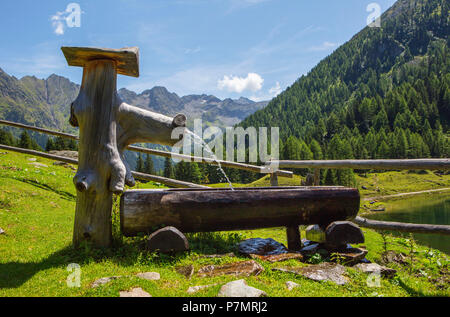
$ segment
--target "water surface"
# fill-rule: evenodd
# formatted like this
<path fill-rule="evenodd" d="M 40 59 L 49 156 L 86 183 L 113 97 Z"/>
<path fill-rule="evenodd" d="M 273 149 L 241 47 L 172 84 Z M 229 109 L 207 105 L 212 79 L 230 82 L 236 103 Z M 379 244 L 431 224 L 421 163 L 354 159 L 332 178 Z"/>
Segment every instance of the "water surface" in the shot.
<path fill-rule="evenodd" d="M 377 220 L 403 222 L 429 224 L 439 224 L 450 225 L 450 194 L 429 194 L 395 201 L 386 201 L 386 211 L 368 215 L 367 218 Z M 430 234 L 424 234 L 414 233 L 413 236 L 420 244 L 435 248 L 450 254 L 450 236 Z M 399 235 L 408 235 L 408 233 L 400 233 L 392 232 L 392 234 Z"/>

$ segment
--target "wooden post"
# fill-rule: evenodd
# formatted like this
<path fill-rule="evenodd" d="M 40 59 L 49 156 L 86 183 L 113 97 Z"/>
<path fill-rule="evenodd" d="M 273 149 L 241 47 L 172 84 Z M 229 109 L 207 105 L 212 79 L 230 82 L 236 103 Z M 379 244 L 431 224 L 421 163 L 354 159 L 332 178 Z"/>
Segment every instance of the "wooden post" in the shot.
<path fill-rule="evenodd" d="M 297 225 L 293 225 L 295 226 L 290 226 L 286 227 L 286 233 L 287 237 L 288 247 L 291 250 L 300 250 L 301 248 L 301 239 L 300 235 L 299 226 Z M 270 178 L 271 186 L 274 187 L 278 187 L 278 177 L 276 173 L 272 173 L 270 174 Z"/>
<path fill-rule="evenodd" d="M 127 48 L 118 50 L 74 47 L 63 47 L 62 50 L 70 66 L 83 66 L 83 78 L 78 97 L 71 105 L 70 123 L 80 128 L 79 139 L 79 149 L 78 170 L 73 180 L 77 190 L 77 196 L 73 240 L 75 247 L 83 241 L 92 241 L 95 246 L 102 247 L 109 247 L 112 240 L 111 223 L 112 195 L 122 193 L 125 183 L 134 186 L 134 180 L 129 167 L 123 157 L 123 150 L 131 143 L 144 141 L 172 145 L 179 140 L 171 140 L 171 133 L 174 127 L 185 126 L 186 117 L 178 114 L 174 119 L 127 105 L 121 101 L 117 93 L 116 82 L 118 73 L 135 77 L 139 77 L 138 62 L 138 48 Z"/>
<path fill-rule="evenodd" d="M 317 168 L 315 169 L 314 170 L 314 186 L 319 186 L 320 182 L 320 170 L 321 169 Z"/>

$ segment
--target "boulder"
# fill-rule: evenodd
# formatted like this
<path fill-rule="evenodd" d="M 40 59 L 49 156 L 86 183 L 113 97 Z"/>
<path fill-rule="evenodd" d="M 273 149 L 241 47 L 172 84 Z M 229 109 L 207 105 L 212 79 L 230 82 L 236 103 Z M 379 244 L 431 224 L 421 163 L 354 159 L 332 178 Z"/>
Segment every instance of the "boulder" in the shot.
<path fill-rule="evenodd" d="M 306 238 L 310 240 L 311 241 L 319 243 L 325 243 L 326 241 L 325 231 L 318 225 L 317 224 L 315 225 L 311 225 L 306 228 Z"/>
<path fill-rule="evenodd" d="M 169 226 L 163 228 L 156 231 L 150 235 L 147 242 L 147 246 L 148 250 L 153 251 L 158 251 L 162 253 L 168 253 L 172 252 L 185 251 L 189 249 L 189 245 L 187 240 L 183 233 L 174 227 Z"/>
<path fill-rule="evenodd" d="M 243 276 L 258 275 L 265 269 L 259 264 L 253 260 L 248 261 L 243 261 L 231 263 L 223 265 L 208 265 L 203 267 L 198 270 L 197 275 L 201 277 L 207 277 L 205 276 L 211 277 L 213 276 L 226 275 Z"/>
<path fill-rule="evenodd" d="M 324 262 L 316 265 L 310 265 L 306 267 L 289 267 L 275 268 L 271 270 L 275 271 L 279 271 L 291 273 L 303 276 L 310 279 L 317 281 L 331 281 L 339 285 L 343 285 L 348 282 L 348 278 L 343 275 L 346 271 L 345 267 L 339 264 L 336 264 Z"/>
<path fill-rule="evenodd" d="M 249 286 L 248 285 L 245 280 L 241 279 L 241 280 L 232 281 L 222 286 L 218 294 L 218 297 L 257 297 L 268 296 L 265 292 L 256 288 Z"/>
<path fill-rule="evenodd" d="M 159 280 L 160 278 L 160 274 L 157 272 L 143 272 L 145 273 L 140 273 L 136 274 L 137 277 L 148 280 Z"/>
<path fill-rule="evenodd" d="M 238 244 L 238 249 L 240 253 L 249 256 L 250 254 L 265 255 L 275 255 L 284 253 L 288 253 L 288 249 L 282 244 L 278 242 L 271 238 L 266 239 L 258 238 L 248 239 L 243 241 Z"/>
<path fill-rule="evenodd" d="M 128 291 L 120 291 L 120 297 L 152 297 L 151 295 L 142 289 L 143 288 L 137 287 L 139 288 L 133 288 L 132 290 Z"/>
<path fill-rule="evenodd" d="M 344 245 L 351 243 L 364 243 L 364 236 L 360 228 L 355 224 L 349 221 L 337 221 L 328 225 L 325 231 L 327 245 L 331 248 L 338 248 Z"/>
<path fill-rule="evenodd" d="M 381 276 L 389 278 L 391 278 L 395 275 L 397 271 L 394 269 L 379 265 L 380 264 L 374 263 L 360 263 L 352 267 L 359 271 L 370 274 L 379 272 Z"/>

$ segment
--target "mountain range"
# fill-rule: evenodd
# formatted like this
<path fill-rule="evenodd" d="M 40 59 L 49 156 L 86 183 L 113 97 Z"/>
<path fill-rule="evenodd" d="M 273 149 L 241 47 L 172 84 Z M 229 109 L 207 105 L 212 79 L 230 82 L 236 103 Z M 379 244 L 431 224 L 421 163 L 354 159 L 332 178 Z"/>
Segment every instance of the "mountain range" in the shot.
<path fill-rule="evenodd" d="M 70 113 L 70 103 L 77 97 L 80 86 L 63 77 L 54 74 L 45 79 L 39 79 L 34 76 L 26 76 L 20 79 L 9 75 L 0 68 L 0 118 L 11 121 L 64 131 L 73 131 L 68 122 L 68 117 Z M 211 95 L 189 95 L 180 97 L 175 93 L 171 93 L 164 87 L 158 86 L 138 94 L 125 88 L 120 89 L 118 93 L 124 102 L 149 110 L 171 116 L 181 112 L 188 117 L 188 125 L 192 125 L 194 119 L 202 119 L 205 124 L 213 124 L 221 127 L 235 125 L 252 113 L 264 107 L 268 102 L 255 102 L 243 97 L 235 100 L 228 98 L 223 100 Z"/>

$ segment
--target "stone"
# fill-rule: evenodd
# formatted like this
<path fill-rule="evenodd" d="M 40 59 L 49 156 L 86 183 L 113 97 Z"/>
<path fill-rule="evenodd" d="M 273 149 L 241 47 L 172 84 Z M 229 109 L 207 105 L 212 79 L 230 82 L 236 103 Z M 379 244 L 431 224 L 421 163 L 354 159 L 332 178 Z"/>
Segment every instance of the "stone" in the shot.
<path fill-rule="evenodd" d="M 284 253 L 288 253 L 288 249 L 282 244 L 278 242 L 271 238 L 266 239 L 258 238 L 248 239 L 243 241 L 238 244 L 238 249 L 240 253 L 249 256 L 250 254 L 265 255 L 275 255 Z"/>
<path fill-rule="evenodd" d="M 391 278 L 395 275 L 397 271 L 394 269 L 379 265 L 380 264 L 374 263 L 360 263 L 352 267 L 359 271 L 370 274 L 379 272 L 381 276 L 388 277 L 386 278 Z"/>
<path fill-rule="evenodd" d="M 364 236 L 360 228 L 355 224 L 349 221 L 337 221 L 328 225 L 325 231 L 326 237 L 326 243 L 331 246 L 340 246 L 345 245 L 349 243 L 364 243 Z"/>
<path fill-rule="evenodd" d="M 310 255 L 315 253 L 318 252 L 319 248 L 320 248 L 320 244 L 316 243 L 311 243 L 303 247 L 300 251 L 303 255 Z"/>
<path fill-rule="evenodd" d="M 347 265 L 353 265 L 359 263 L 364 259 L 368 252 L 367 250 L 359 248 L 355 248 L 349 247 L 348 248 L 341 250 L 343 251 L 333 252 L 331 255 L 332 260 L 335 262 L 341 263 Z"/>
<path fill-rule="evenodd" d="M 62 151 L 55 150 L 53 150 L 49 152 L 50 154 L 60 156 L 74 159 L 78 159 L 78 151 L 60 150 Z"/>
<path fill-rule="evenodd" d="M 241 280 L 232 281 L 222 286 L 218 294 L 218 297 L 260 297 L 267 296 L 266 292 L 253 287 L 249 286 L 245 280 L 241 279 Z"/>
<path fill-rule="evenodd" d="M 194 267 L 191 263 L 191 265 L 179 266 L 175 267 L 175 271 L 180 274 L 185 276 L 187 278 L 191 278 L 194 273 Z"/>
<path fill-rule="evenodd" d="M 385 263 L 385 264 L 394 262 L 400 264 L 406 264 L 407 262 L 405 255 L 396 252 L 392 250 L 390 250 L 383 254 L 382 255 L 382 262 Z"/>
<path fill-rule="evenodd" d="M 0 235 L 3 234 L 5 234 L 5 232 L 1 227 L 0 229 Z"/>
<path fill-rule="evenodd" d="M 273 268 L 272 271 L 279 271 L 291 273 L 303 276 L 310 279 L 317 281 L 331 281 L 339 285 L 344 285 L 349 281 L 347 277 L 343 275 L 346 271 L 345 267 L 339 264 L 325 262 L 320 264 L 305 266 L 307 267 L 291 267 Z"/>
<path fill-rule="evenodd" d="M 94 288 L 99 286 L 102 285 L 106 284 L 112 281 L 113 280 L 120 278 L 122 276 L 112 276 L 110 277 L 105 277 L 98 279 L 91 284 L 91 288 Z"/>
<path fill-rule="evenodd" d="M 152 297 L 151 295 L 142 289 L 143 288 L 137 287 L 139 288 L 133 288 L 132 290 L 128 291 L 119 291 L 120 297 Z"/>
<path fill-rule="evenodd" d="M 31 165 L 32 165 L 37 168 L 44 167 L 48 167 L 48 166 L 42 163 L 37 162 L 33 162 L 31 163 L 27 163 Z"/>
<path fill-rule="evenodd" d="M 284 254 L 274 255 L 265 255 L 265 256 L 253 254 L 249 255 L 253 258 L 258 259 L 272 263 L 284 261 L 294 259 L 301 261 L 303 260 L 303 255 L 300 253 L 282 253 Z"/>
<path fill-rule="evenodd" d="M 148 250 L 153 251 L 158 251 L 162 253 L 167 253 L 174 252 L 185 251 L 189 249 L 189 245 L 187 240 L 183 233 L 174 227 L 169 226 L 158 230 L 151 234 L 148 239 L 147 246 Z"/>
<path fill-rule="evenodd" d="M 264 269 L 262 266 L 253 260 L 248 261 L 243 261 L 231 263 L 223 265 L 208 265 L 203 267 L 198 270 L 197 275 L 201 277 L 209 277 L 223 275 L 246 276 L 255 275 L 259 275 Z"/>
<path fill-rule="evenodd" d="M 187 293 L 192 294 L 204 289 L 206 289 L 210 287 L 215 286 L 218 284 L 216 283 L 217 284 L 202 285 L 196 286 L 192 286 L 188 288 Z"/>
<path fill-rule="evenodd" d="M 311 225 L 306 228 L 306 238 L 310 240 L 311 241 L 319 243 L 325 243 L 326 241 L 325 232 L 320 226 L 316 224 L 317 225 Z"/>
<path fill-rule="evenodd" d="M 143 272 L 145 273 L 140 273 L 136 274 L 137 277 L 148 280 L 159 280 L 160 278 L 160 274 L 157 272 Z"/>
<path fill-rule="evenodd" d="M 235 257 L 235 254 L 232 252 L 224 254 L 213 254 L 203 255 L 196 257 L 196 259 L 207 258 L 216 258 L 231 257 Z"/>
<path fill-rule="evenodd" d="M 35 157 L 31 158 L 26 159 L 31 162 L 36 162 L 37 160 L 37 158 L 33 158 Z"/>
<path fill-rule="evenodd" d="M 288 290 L 290 291 L 295 288 L 300 286 L 300 285 L 296 283 L 291 281 L 287 281 L 285 284 Z"/>

